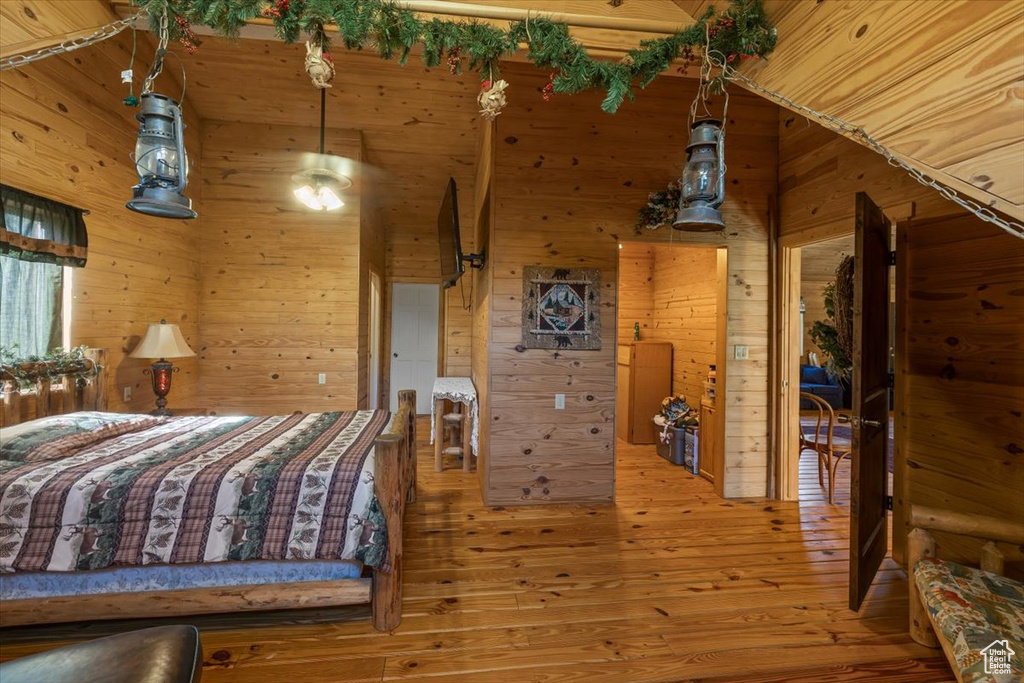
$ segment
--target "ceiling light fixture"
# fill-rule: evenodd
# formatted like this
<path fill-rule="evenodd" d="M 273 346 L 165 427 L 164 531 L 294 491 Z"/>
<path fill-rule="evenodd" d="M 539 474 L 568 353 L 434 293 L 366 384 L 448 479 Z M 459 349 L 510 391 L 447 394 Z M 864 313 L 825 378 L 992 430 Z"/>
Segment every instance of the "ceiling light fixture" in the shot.
<path fill-rule="evenodd" d="M 294 175 L 292 179 L 297 184 L 292 193 L 309 209 L 319 211 L 329 211 L 336 210 L 344 206 L 344 202 L 341 198 L 340 193 L 352 185 L 352 179 L 334 170 L 319 165 Z M 326 89 L 321 89 L 321 106 L 319 160 L 325 159 L 325 115 Z"/>

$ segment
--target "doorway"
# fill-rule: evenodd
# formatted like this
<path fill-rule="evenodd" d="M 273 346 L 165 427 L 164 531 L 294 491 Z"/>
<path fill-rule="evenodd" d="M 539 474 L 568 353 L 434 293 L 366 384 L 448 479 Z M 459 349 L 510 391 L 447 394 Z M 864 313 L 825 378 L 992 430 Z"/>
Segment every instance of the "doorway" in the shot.
<path fill-rule="evenodd" d="M 438 372 L 438 344 L 440 288 L 435 284 L 394 283 L 392 291 L 391 346 L 390 375 L 390 409 L 395 412 L 398 407 L 398 390 L 413 389 L 417 392 L 417 414 L 429 414 L 433 384 Z"/>
<path fill-rule="evenodd" d="M 616 434 L 620 458 L 655 463 L 668 476 L 689 479 L 693 471 L 708 482 L 700 482 L 721 495 L 723 482 L 724 437 L 723 398 L 718 389 L 724 388 L 724 371 L 727 253 L 723 247 L 623 242 L 619 251 L 618 286 L 616 392 Z M 699 428 L 684 438 L 694 441 L 683 460 L 663 443 L 663 430 L 651 422 L 668 395 L 682 396 L 699 420 Z M 693 449 L 698 452 L 695 468 L 691 457 Z"/>

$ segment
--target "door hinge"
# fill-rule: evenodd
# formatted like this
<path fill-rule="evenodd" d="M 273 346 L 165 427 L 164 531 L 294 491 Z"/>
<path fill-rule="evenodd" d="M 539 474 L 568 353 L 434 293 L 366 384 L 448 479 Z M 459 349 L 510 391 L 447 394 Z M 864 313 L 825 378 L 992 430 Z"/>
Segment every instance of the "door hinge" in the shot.
<path fill-rule="evenodd" d="M 885 497 L 886 510 L 892 511 L 893 509 L 893 498 L 890 494 Z"/>
<path fill-rule="evenodd" d="M 888 266 L 896 266 L 896 252 L 897 251 L 893 250 L 889 252 L 888 259 Z"/>
<path fill-rule="evenodd" d="M 888 372 L 887 379 L 888 387 L 894 389 L 895 387 L 895 374 L 892 372 Z"/>

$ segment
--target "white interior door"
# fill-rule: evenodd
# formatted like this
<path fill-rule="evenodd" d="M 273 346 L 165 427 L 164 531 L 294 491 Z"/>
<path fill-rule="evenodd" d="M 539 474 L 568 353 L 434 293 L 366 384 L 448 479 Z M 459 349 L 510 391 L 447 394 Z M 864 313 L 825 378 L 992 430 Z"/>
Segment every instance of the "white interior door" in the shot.
<path fill-rule="evenodd" d="M 369 348 L 369 409 L 378 409 L 380 402 L 379 388 L 381 364 L 380 354 L 381 344 L 382 312 L 382 293 L 380 276 L 375 272 L 371 271 L 370 275 Z"/>
<path fill-rule="evenodd" d="M 394 411 L 398 408 L 397 393 L 403 389 L 415 389 L 417 393 L 417 411 L 420 415 L 429 413 L 433 383 L 437 374 L 439 309 L 439 285 L 394 283 L 392 297 L 390 409 Z"/>

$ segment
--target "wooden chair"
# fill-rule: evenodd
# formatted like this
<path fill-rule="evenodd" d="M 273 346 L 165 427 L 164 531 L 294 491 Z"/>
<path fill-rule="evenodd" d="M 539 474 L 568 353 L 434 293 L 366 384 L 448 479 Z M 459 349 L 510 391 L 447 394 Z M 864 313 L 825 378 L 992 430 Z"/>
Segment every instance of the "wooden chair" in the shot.
<path fill-rule="evenodd" d="M 834 504 L 834 494 L 836 474 L 838 466 L 842 459 L 851 456 L 851 450 L 835 448 L 833 437 L 833 429 L 838 420 L 835 411 L 826 401 L 816 395 L 805 392 L 800 392 L 800 398 L 809 400 L 815 407 L 816 421 L 813 436 L 805 434 L 802 425 L 800 431 L 800 452 L 806 449 L 816 452 L 818 457 L 819 485 L 826 486 L 823 480 L 824 470 L 828 471 L 828 498 L 829 504 Z M 826 426 L 826 434 L 823 442 L 822 431 L 822 425 Z"/>

